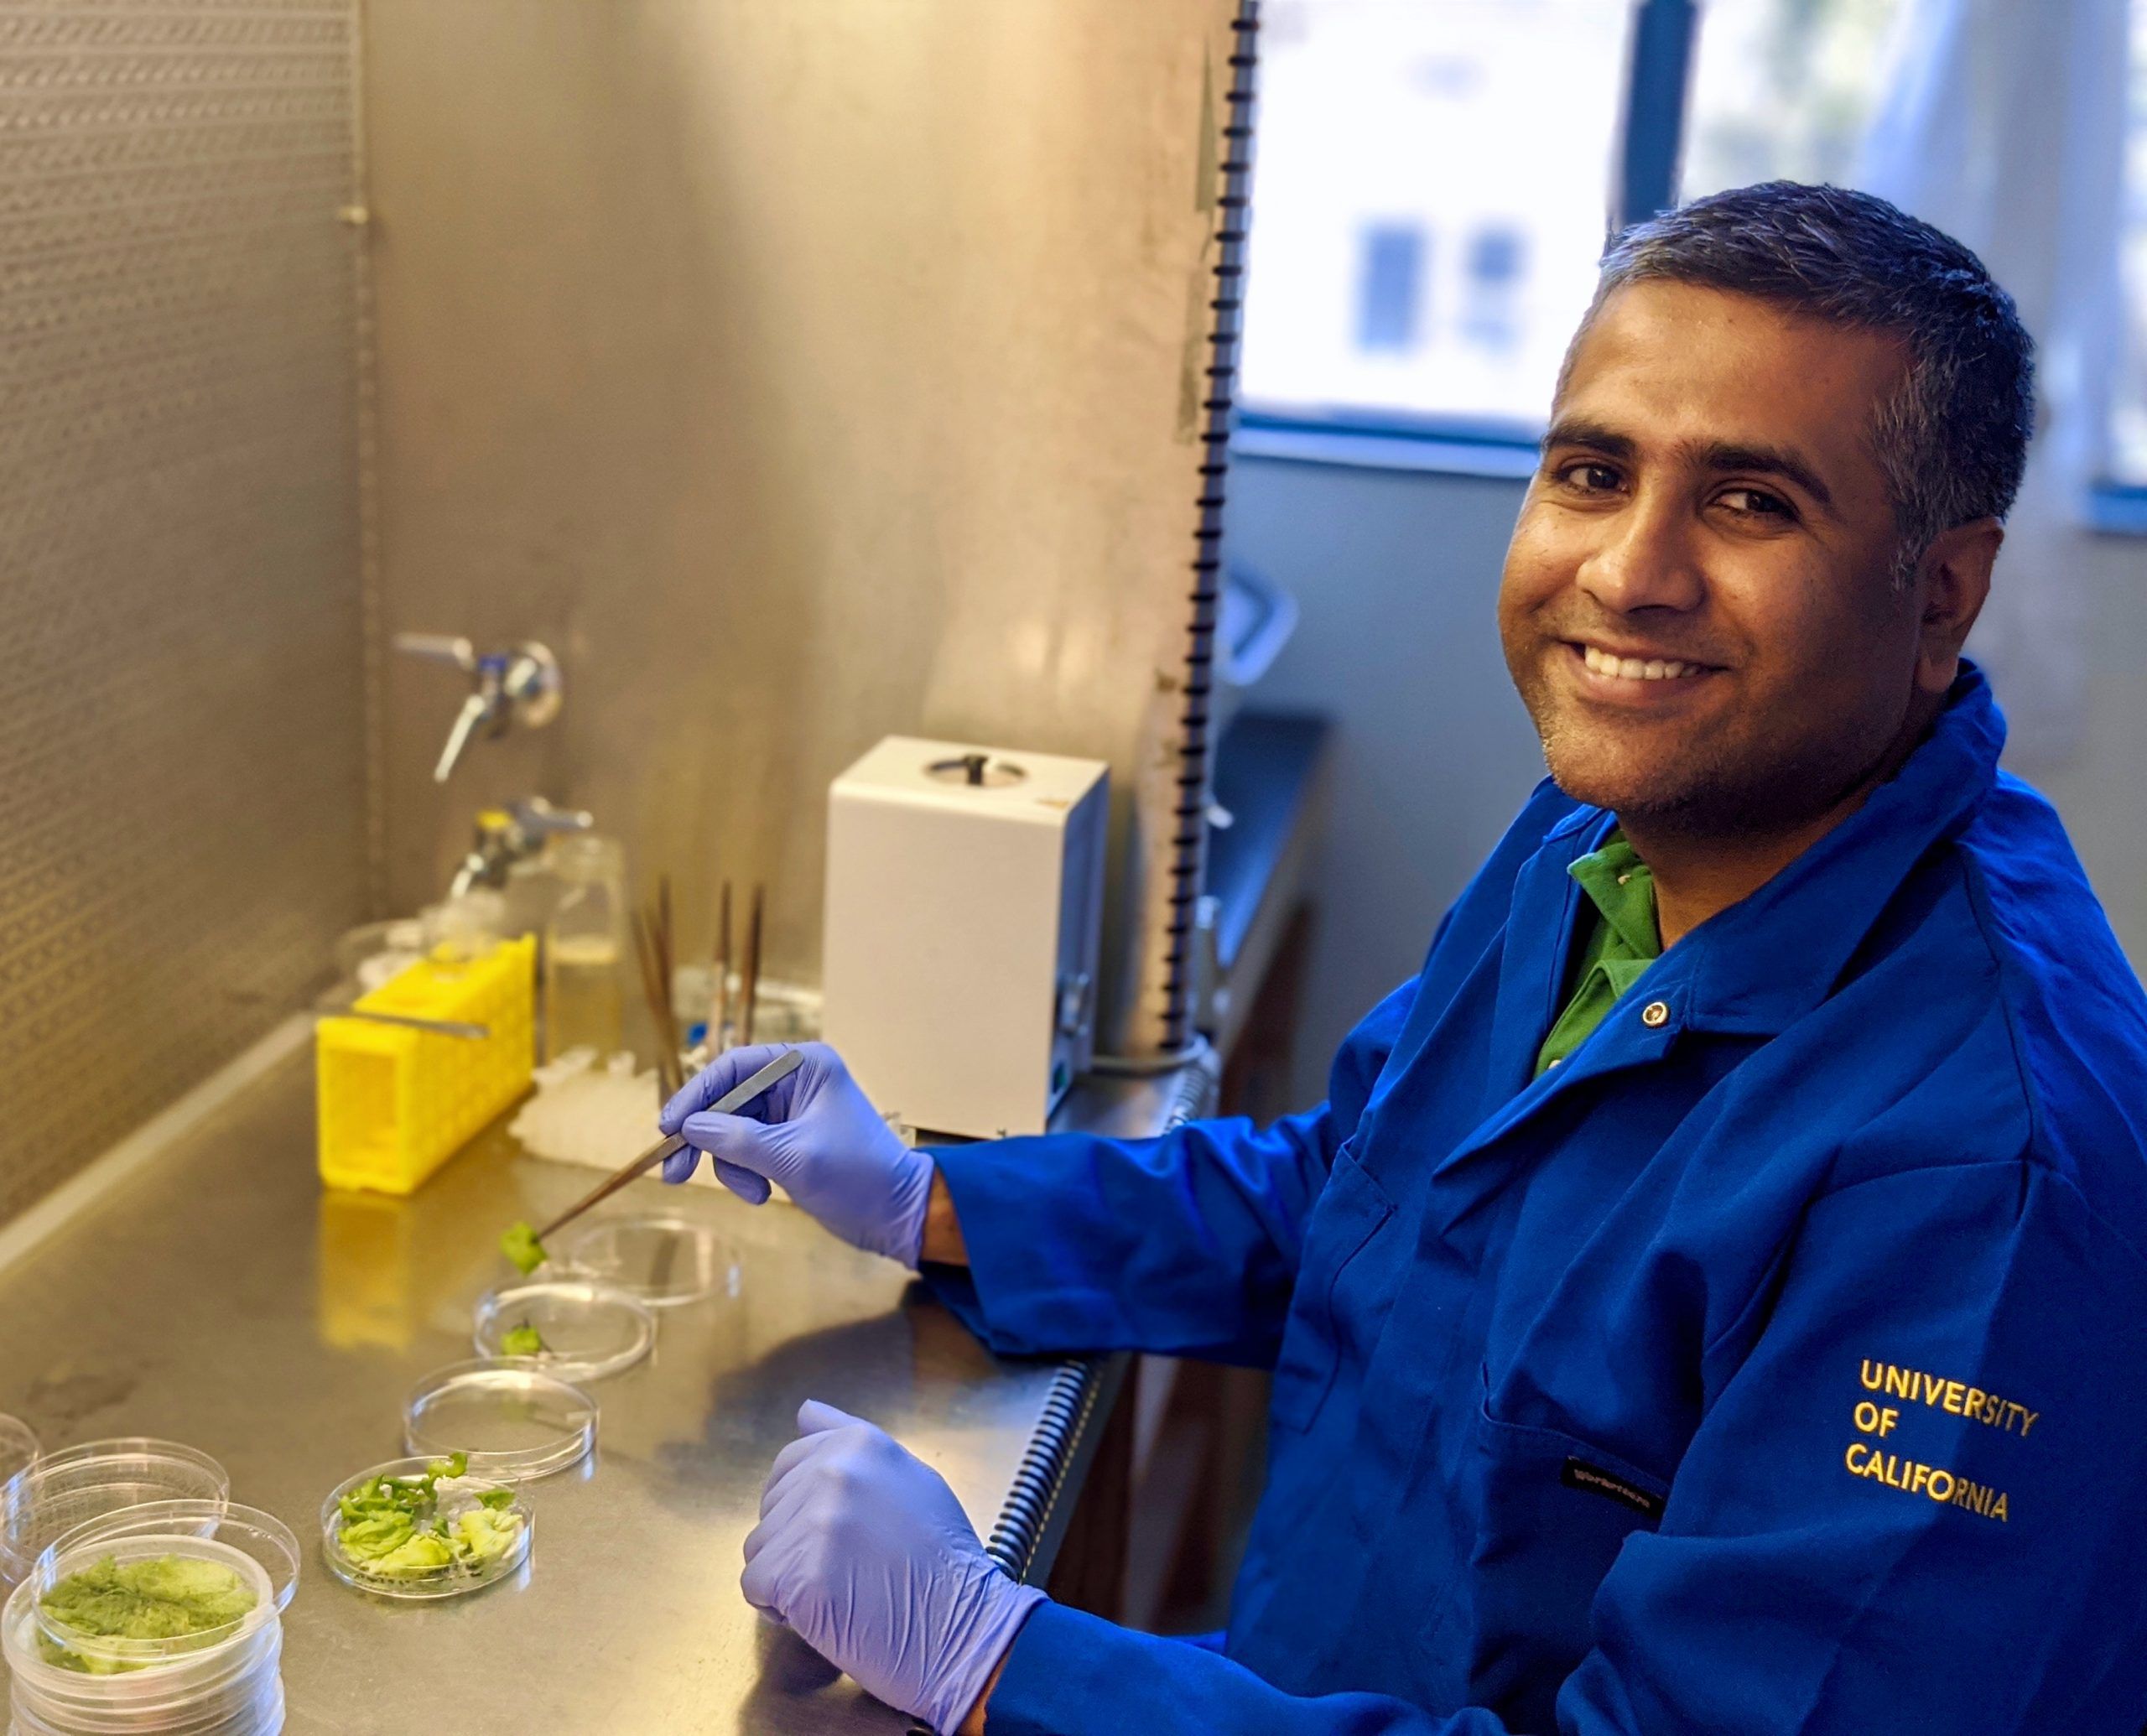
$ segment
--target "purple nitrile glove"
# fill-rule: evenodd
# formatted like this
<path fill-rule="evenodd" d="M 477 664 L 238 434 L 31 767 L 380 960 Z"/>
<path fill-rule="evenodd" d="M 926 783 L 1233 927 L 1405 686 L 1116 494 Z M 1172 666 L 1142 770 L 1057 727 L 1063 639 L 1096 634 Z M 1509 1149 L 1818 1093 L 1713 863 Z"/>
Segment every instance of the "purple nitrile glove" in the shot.
<path fill-rule="evenodd" d="M 679 1091 L 663 1111 L 659 1122 L 665 1134 L 683 1133 L 692 1146 L 665 1161 L 664 1179 L 675 1183 L 688 1179 L 704 1150 L 723 1183 L 752 1204 L 765 1203 L 773 1181 L 831 1232 L 855 1246 L 890 1257 L 915 1270 L 918 1262 L 933 1173 L 932 1160 L 906 1145 L 873 1108 L 834 1049 L 823 1043 L 800 1044 L 804 1063 L 736 1115 L 708 1113 L 705 1108 L 793 1045 L 757 1045 L 733 1049 L 720 1056 Z"/>
<path fill-rule="evenodd" d="M 748 1603 L 777 1617 L 876 1697 L 946 1733 L 956 1731 L 984 1692 L 1031 1611 L 1046 1598 L 1040 1590 L 1018 1584 L 990 1558 L 945 1480 L 874 1425 L 810 1400 L 798 1412 L 801 1435 L 777 1456 L 762 1494 L 761 1522 L 746 1539 L 741 1588 Z"/>

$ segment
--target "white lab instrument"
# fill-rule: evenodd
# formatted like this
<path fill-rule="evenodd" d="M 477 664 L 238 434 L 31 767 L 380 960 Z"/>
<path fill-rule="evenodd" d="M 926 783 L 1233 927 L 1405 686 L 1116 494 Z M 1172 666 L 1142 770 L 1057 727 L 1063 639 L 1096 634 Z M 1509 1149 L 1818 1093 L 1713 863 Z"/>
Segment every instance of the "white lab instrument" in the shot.
<path fill-rule="evenodd" d="M 1042 1132 L 1057 1103 L 1093 1055 L 1108 800 L 1108 767 L 1101 761 L 897 735 L 886 738 L 836 778 L 830 787 L 824 931 L 823 1030 L 881 1111 L 919 1133 L 980 1136 Z"/>

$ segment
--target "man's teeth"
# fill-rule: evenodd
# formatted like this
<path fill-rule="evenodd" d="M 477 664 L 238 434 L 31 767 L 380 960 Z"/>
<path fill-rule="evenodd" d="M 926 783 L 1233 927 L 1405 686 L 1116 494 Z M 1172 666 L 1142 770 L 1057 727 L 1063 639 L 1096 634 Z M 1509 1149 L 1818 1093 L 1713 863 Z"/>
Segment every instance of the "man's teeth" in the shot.
<path fill-rule="evenodd" d="M 1632 680 L 1659 680 L 1677 678 L 1702 673 L 1704 666 L 1674 660 L 1618 657 L 1591 646 L 1583 647 L 1586 667 L 1595 673 Z"/>

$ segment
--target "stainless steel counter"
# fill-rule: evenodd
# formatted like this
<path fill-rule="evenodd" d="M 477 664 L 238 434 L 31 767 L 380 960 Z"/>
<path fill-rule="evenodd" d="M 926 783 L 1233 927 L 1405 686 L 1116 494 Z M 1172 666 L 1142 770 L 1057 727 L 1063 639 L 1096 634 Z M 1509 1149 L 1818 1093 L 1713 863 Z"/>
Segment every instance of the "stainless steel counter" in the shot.
<path fill-rule="evenodd" d="M 741 1602 L 736 1583 L 763 1476 L 805 1397 L 819 1397 L 879 1422 L 944 1474 L 987 1536 L 1055 1400 L 1063 1407 L 1068 1370 L 996 1360 L 899 1268 L 840 1245 L 788 1205 L 749 1208 L 720 1191 L 637 1184 L 616 1202 L 621 1211 L 658 1203 L 710 1223 L 736 1252 L 736 1294 L 663 1312 L 652 1360 L 593 1387 L 603 1406 L 598 1453 L 590 1466 L 531 1485 L 537 1526 L 531 1567 L 519 1580 L 442 1607 L 396 1607 L 343 1588 L 318 1561 L 320 1502 L 346 1475 L 399 1454 L 403 1401 L 428 1370 L 470 1355 L 470 1305 L 506 1272 L 496 1238 L 517 1217 L 540 1222 L 588 1188 L 588 1172 L 525 1158 L 495 1130 L 408 1201 L 323 1193 L 314 1174 L 310 1051 L 283 1064 L 0 1274 L 0 1408 L 29 1419 L 49 1448 L 125 1432 L 172 1437 L 214 1453 L 231 1473 L 234 1499 L 276 1512 L 309 1546 L 300 1590 L 286 1618 L 285 1677 L 293 1734 L 613 1733 L 899 1731 L 906 1724 Z M 1125 1132 L 1153 1131 L 1198 1099 L 1168 1079 L 1083 1088 L 1068 1117 Z M 1089 1399 L 1079 1421 L 1093 1427 L 1105 1406 Z"/>

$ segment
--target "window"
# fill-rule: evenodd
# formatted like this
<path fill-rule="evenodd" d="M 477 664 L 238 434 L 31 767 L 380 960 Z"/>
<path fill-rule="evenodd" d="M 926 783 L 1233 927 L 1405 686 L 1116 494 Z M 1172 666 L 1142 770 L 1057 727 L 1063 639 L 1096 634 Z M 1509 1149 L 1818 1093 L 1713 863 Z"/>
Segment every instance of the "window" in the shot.
<path fill-rule="evenodd" d="M 2129 78 L 2123 226 L 2118 246 L 2127 324 L 2124 361 L 2113 389 L 2108 469 L 2112 478 L 2132 491 L 2147 493 L 2147 4 L 2136 0 L 2130 14 L 2131 50 Z"/>
<path fill-rule="evenodd" d="M 1418 344 L 1425 236 L 1422 226 L 1413 223 L 1373 223 L 1363 231 L 1363 260 L 1356 345 L 1360 351 L 1387 351 L 1406 354 Z"/>
<path fill-rule="evenodd" d="M 1843 179 L 1884 83 L 1903 0 L 1268 0 L 1263 13 L 1259 127 L 1241 392 L 1248 425 L 1282 422 L 1532 440 L 1544 418 L 1566 344 L 1593 289 L 1596 262 L 1614 211 L 1656 209 L 1672 190 L 1646 180 L 1682 150 L 1684 195 L 1778 176 Z M 2137 252 L 2147 277 L 2147 220 Z M 2137 434 L 2147 462 L 2147 411 Z"/>
<path fill-rule="evenodd" d="M 1462 327 L 1464 340 L 1489 351 L 1510 351 L 1517 346 L 1521 330 L 1520 294 L 1526 276 L 1526 238 L 1519 229 L 1506 223 L 1495 223 L 1480 229 L 1471 241 L 1466 304 Z"/>
<path fill-rule="evenodd" d="M 1700 13 L 1679 181 L 1682 199 L 1772 179 L 1847 183 L 1852 180 L 1863 136 L 1889 83 L 1903 0 L 1715 0 Z"/>
<path fill-rule="evenodd" d="M 1521 426 L 1542 413 L 1570 330 L 1588 300 L 1603 237 L 1631 11 L 1629 0 L 1269 0 L 1262 13 L 1261 98 L 1242 388 L 1248 406 L 1297 417 L 1437 418 Z"/>

